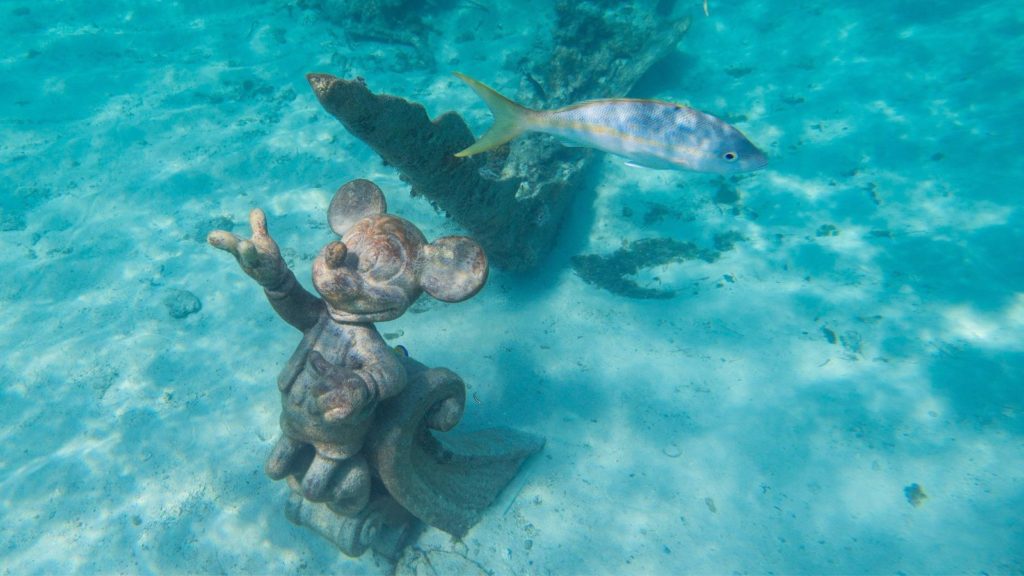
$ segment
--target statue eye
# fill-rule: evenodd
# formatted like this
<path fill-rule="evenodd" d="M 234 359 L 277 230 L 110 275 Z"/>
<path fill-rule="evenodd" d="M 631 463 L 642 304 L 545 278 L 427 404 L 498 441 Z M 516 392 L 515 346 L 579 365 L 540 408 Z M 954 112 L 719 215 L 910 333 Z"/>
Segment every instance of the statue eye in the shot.
<path fill-rule="evenodd" d="M 722 156 L 726 161 L 731 162 L 736 160 L 738 156 L 735 152 L 730 151 L 725 153 Z"/>

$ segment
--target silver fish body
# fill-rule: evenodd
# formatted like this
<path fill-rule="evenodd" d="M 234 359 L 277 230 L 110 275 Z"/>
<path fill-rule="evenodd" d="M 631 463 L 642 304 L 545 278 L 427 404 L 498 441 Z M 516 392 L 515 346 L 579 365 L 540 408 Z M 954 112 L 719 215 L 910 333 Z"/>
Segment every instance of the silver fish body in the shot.
<path fill-rule="evenodd" d="M 728 174 L 758 170 L 767 164 L 767 157 L 736 128 L 714 116 L 686 106 L 657 100 L 623 99 L 593 100 L 550 111 L 531 110 L 514 103 L 487 86 L 461 74 L 455 73 L 480 95 L 496 117 L 493 127 L 472 146 L 455 155 L 461 157 L 468 156 L 494 148 L 525 132 L 531 131 L 551 134 L 571 144 L 595 148 L 624 157 L 632 164 L 662 169 L 676 169 Z"/>
<path fill-rule="evenodd" d="M 548 112 L 541 112 L 535 130 L 555 135 L 561 139 L 621 156 L 638 165 L 662 169 L 678 169 L 726 174 L 753 171 L 764 167 L 768 163 L 765 155 L 736 128 L 716 117 L 686 106 L 656 100 L 610 99 L 591 101 Z"/>

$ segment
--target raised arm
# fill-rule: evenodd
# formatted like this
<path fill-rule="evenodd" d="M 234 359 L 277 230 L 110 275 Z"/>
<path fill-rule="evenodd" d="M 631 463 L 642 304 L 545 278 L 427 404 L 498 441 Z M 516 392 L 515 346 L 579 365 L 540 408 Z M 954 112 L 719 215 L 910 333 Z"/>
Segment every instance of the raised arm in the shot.
<path fill-rule="evenodd" d="M 251 239 L 245 239 L 227 231 L 216 230 L 209 233 L 208 241 L 212 246 L 230 253 L 235 257 L 243 271 L 261 285 L 269 302 L 282 319 L 303 332 L 311 328 L 317 321 L 324 305 L 321 300 L 303 288 L 282 258 L 278 246 L 268 233 L 265 214 L 257 208 L 250 212 Z"/>

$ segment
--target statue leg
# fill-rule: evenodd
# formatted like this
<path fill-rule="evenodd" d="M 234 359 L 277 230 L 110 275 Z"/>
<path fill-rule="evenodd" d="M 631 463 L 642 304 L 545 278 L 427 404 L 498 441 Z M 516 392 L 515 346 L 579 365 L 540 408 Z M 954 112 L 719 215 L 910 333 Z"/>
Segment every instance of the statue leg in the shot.
<path fill-rule="evenodd" d="M 361 453 L 342 462 L 335 473 L 335 478 L 328 503 L 329 508 L 340 515 L 354 515 L 363 509 L 369 501 L 371 489 L 371 474 L 366 459 Z"/>
<path fill-rule="evenodd" d="M 273 480 L 281 480 L 293 473 L 293 469 L 303 450 L 306 444 L 294 440 L 286 435 L 282 434 L 277 441 L 269 457 L 265 464 L 265 473 Z"/>

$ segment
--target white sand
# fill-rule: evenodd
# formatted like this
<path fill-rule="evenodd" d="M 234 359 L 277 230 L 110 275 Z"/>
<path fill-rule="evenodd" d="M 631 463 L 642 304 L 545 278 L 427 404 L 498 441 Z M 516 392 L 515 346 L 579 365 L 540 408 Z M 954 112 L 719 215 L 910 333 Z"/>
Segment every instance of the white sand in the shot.
<path fill-rule="evenodd" d="M 1024 281 L 1019 101 L 1024 10 L 1011 4 L 937 3 L 919 16 L 908 1 L 877 9 L 776 1 L 711 5 L 708 19 L 694 2 L 694 26 L 675 57 L 639 86 L 637 96 L 674 99 L 731 118 L 771 156 L 771 168 L 739 181 L 740 210 L 711 201 L 721 183 L 716 176 L 636 170 L 608 157 L 598 190 L 581 192 L 550 259 L 536 273 L 522 277 L 496 270 L 480 295 L 461 305 L 439 304 L 379 326 L 428 365 L 451 367 L 471 386 L 465 429 L 505 424 L 548 437 L 548 445 L 461 543 L 428 529 L 404 559 L 405 571 L 425 570 L 428 552 L 438 573 L 466 571 L 469 562 L 494 574 L 659 573 L 1018 573 L 1024 570 L 1024 441 Z M 293 269 L 308 287 L 311 258 L 331 238 L 324 212 L 333 189 L 351 178 L 372 178 L 386 191 L 392 211 L 418 223 L 429 237 L 459 232 L 318 106 L 302 75 L 310 70 L 365 77 L 371 88 L 422 101 L 432 114 L 459 109 L 479 133 L 489 122 L 484 106 L 448 73 L 455 68 L 513 92 L 518 80 L 510 64 L 533 48 L 517 34 L 549 14 L 543 3 L 484 11 L 468 2 L 430 16 L 436 68 L 397 69 L 392 45 L 347 42 L 343 31 L 294 6 L 235 2 L 122 3 L 87 10 L 84 3 L 7 2 L 0 6 L 0 208 L 0 352 L 0 573 L 389 573 L 390 565 L 369 555 L 349 560 L 312 532 L 290 525 L 281 512 L 288 488 L 263 476 L 262 465 L 277 432 L 276 374 L 299 340 L 228 256 L 202 243 L 208 230 L 229 225 L 244 234 L 248 210 L 259 205 Z M 646 285 L 682 289 L 672 300 L 628 300 L 583 282 L 569 267 L 572 254 L 613 252 L 626 240 L 663 236 L 710 246 L 714 235 L 732 230 L 746 237 L 716 262 L 688 261 L 640 273 Z M 202 311 L 176 320 L 163 302 L 177 290 L 189 290 L 202 302 Z M 644 225 L 653 202 L 670 209 L 666 219 Z M 903 490 L 916 482 L 928 498 L 912 506 Z M 839 235 L 816 235 L 828 223 Z"/>

